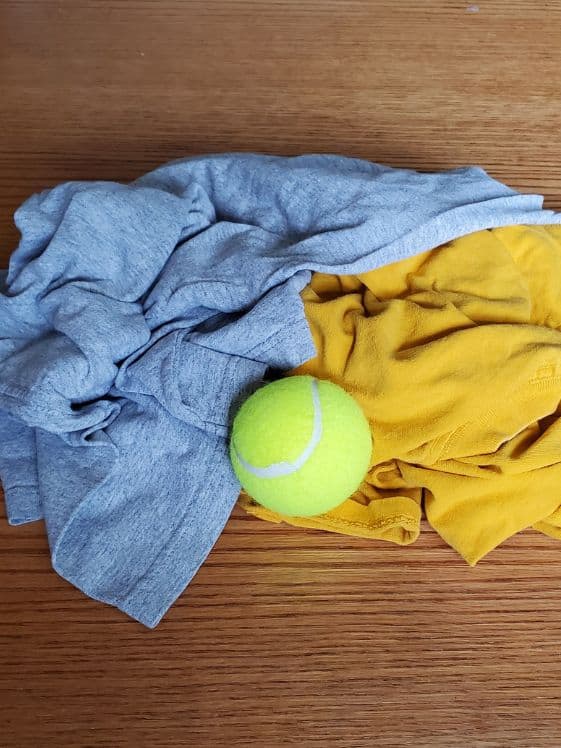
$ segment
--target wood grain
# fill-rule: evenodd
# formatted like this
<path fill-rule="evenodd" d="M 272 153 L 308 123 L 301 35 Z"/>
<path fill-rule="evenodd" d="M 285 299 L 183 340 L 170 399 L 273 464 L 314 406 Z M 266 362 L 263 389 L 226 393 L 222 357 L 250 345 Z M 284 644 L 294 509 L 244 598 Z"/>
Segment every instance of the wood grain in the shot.
<path fill-rule="evenodd" d="M 236 510 L 212 554 L 161 626 L 151 633 L 108 607 L 87 599 L 52 572 L 42 525 L 12 528 L 0 516 L 0 746 L 158 747 L 285 746 L 344 748 L 395 746 L 557 748 L 561 743 L 561 544 L 529 531 L 512 539 L 471 570 L 426 526 L 417 545 L 407 548 L 264 524 Z M 30 193 L 67 179 L 130 179 L 168 159 L 187 154 L 235 150 L 283 153 L 340 152 L 398 165 L 430 170 L 477 162 L 518 189 L 543 193 L 549 206 L 561 209 L 561 2 L 480 2 L 478 12 L 466 2 L 291 0 L 129 0 L 0 0 L 0 264 L 5 264 L 17 240 L 11 214 Z"/>

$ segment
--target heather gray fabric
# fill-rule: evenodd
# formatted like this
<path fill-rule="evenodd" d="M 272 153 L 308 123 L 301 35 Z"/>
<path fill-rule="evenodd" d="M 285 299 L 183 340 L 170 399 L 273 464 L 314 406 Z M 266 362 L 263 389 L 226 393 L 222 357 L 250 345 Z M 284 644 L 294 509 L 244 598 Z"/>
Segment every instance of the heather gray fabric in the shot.
<path fill-rule="evenodd" d="M 275 157 L 229 154 L 183 160 L 161 167 L 129 185 L 103 182 L 70 182 L 30 198 L 15 214 L 22 239 L 0 281 L 0 472 L 11 524 L 45 519 L 55 570 L 94 599 L 114 605 L 148 626 L 155 626 L 204 561 L 226 522 L 240 490 L 227 456 L 227 430 L 237 403 L 267 378 L 269 369 L 289 369 L 315 354 L 299 293 L 314 271 L 353 275 L 425 250 L 469 232 L 507 224 L 560 223 L 560 216 L 543 210 L 541 196 L 520 195 L 473 167 L 435 174 L 422 174 L 336 156 Z"/>

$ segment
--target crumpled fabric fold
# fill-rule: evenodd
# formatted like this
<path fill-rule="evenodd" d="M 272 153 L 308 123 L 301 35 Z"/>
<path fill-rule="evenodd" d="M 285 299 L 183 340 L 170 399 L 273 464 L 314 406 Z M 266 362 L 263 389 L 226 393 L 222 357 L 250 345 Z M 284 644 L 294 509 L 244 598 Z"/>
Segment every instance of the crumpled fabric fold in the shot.
<path fill-rule="evenodd" d="M 311 359 L 316 352 L 300 295 L 314 272 L 355 276 L 433 248 L 470 232 L 513 224 L 554 224 L 560 217 L 543 209 L 540 195 L 522 195 L 494 180 L 477 166 L 428 175 L 337 156 L 274 157 L 251 154 L 226 154 L 186 159 L 168 164 L 127 185 L 108 182 L 70 182 L 29 198 L 14 215 L 22 237 L 6 273 L 0 274 L 0 470 L 9 521 L 14 524 L 44 519 L 56 571 L 92 598 L 113 605 L 146 625 L 155 626 L 204 561 L 228 519 L 240 489 L 229 463 L 226 442 L 232 414 L 239 402 L 266 379 L 270 370 L 287 371 Z"/>

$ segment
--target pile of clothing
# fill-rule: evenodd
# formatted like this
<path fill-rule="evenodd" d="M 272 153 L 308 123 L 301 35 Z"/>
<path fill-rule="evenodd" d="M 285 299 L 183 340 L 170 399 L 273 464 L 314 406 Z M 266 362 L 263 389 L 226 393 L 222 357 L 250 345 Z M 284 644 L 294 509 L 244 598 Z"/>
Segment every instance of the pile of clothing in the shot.
<path fill-rule="evenodd" d="M 232 417 L 241 401 L 273 373 L 308 374 L 334 381 L 356 396 L 371 423 L 374 445 L 372 465 L 360 490 L 340 507 L 318 518 L 281 517 L 240 496 L 244 509 L 265 519 L 406 544 L 416 540 L 422 509 L 435 530 L 472 565 L 511 534 L 531 525 L 554 537 L 561 536 L 560 484 L 561 308 L 556 286 L 561 270 L 561 215 L 543 209 L 541 196 L 519 194 L 474 167 L 427 175 L 337 156 L 276 157 L 227 153 L 169 163 L 128 185 L 104 182 L 70 182 L 28 199 L 15 214 L 22 239 L 0 281 L 0 470 L 9 521 L 14 524 L 44 519 L 56 571 L 95 599 L 114 605 L 148 626 L 155 626 L 200 567 L 224 526 L 241 490 L 228 460 L 227 440 Z"/>

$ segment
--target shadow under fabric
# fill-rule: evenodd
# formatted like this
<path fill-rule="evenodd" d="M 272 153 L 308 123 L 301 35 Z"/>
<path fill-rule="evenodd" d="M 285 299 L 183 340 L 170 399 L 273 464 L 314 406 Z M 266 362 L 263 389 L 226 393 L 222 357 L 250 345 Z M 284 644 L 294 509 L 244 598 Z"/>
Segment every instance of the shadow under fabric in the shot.
<path fill-rule="evenodd" d="M 472 565 L 512 534 L 531 526 L 551 536 L 561 538 L 561 230 L 559 226 L 512 226 L 473 233 L 422 254 L 355 276 L 315 275 L 302 293 L 318 356 L 289 373 L 327 378 L 345 387 L 360 402 L 370 422 L 374 442 L 373 463 L 360 489 L 340 507 L 316 518 L 284 517 L 260 507 L 243 494 L 239 501 L 247 511 L 268 520 L 408 544 L 418 537 L 422 502 L 431 526 Z"/>

